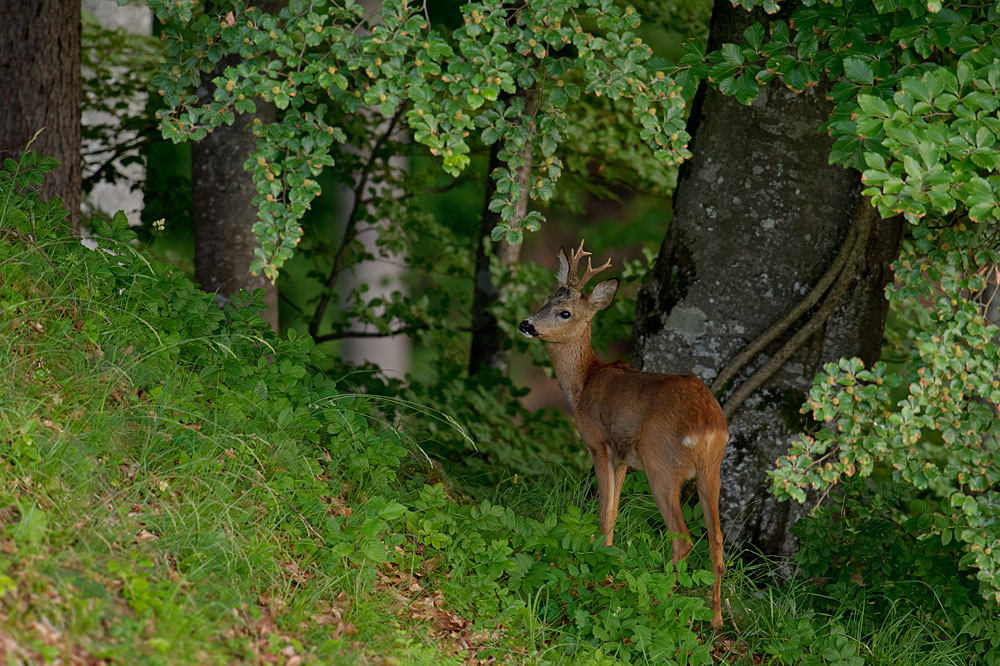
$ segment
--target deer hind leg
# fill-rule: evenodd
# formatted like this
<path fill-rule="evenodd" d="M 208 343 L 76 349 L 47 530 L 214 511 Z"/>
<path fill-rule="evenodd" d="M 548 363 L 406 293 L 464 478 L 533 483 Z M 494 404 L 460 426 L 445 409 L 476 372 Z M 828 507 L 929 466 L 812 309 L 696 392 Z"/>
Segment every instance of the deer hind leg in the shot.
<path fill-rule="evenodd" d="M 713 587 L 712 605 L 713 611 L 712 627 L 720 627 L 723 623 L 721 613 L 721 580 L 724 573 L 723 544 L 718 506 L 720 481 L 719 476 L 719 464 L 712 464 L 699 468 L 696 476 L 697 488 L 706 523 L 706 531 L 715 580 Z"/>
<path fill-rule="evenodd" d="M 690 552 L 692 546 L 688 529 L 681 513 L 680 492 L 683 479 L 678 477 L 673 470 L 664 467 L 662 463 L 658 461 L 651 465 L 649 460 L 645 465 L 651 491 L 657 506 L 670 532 L 674 535 L 672 539 L 672 561 L 674 566 Z"/>

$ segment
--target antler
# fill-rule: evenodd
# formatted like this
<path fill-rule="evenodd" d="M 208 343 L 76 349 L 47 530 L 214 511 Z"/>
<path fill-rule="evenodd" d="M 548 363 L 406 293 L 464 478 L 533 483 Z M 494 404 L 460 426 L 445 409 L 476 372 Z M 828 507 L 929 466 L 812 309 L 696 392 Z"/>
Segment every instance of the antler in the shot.
<path fill-rule="evenodd" d="M 610 259 L 603 265 L 595 269 L 591 265 L 590 253 L 583 250 L 584 241 L 582 239 L 579 247 L 571 256 L 563 247 L 559 255 L 560 266 L 557 277 L 561 285 L 571 288 L 582 290 L 586 283 L 595 275 L 611 266 Z M 587 270 L 582 278 L 577 276 L 579 263 L 583 257 L 588 257 Z"/>

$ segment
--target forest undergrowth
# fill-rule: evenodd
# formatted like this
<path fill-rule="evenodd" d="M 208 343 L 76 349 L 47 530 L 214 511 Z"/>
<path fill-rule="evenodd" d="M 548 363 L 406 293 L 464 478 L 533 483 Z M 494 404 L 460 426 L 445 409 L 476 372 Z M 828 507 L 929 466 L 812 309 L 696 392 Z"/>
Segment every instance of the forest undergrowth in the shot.
<path fill-rule="evenodd" d="M 39 197 L 37 187 L 54 162 L 30 153 L 4 163 L 0 184 L 0 653 L 7 663 L 118 664 L 704 664 L 996 664 L 1000 624 L 949 547 L 917 545 L 899 516 L 919 513 L 919 501 L 898 487 L 857 485 L 835 510 L 822 510 L 796 528 L 804 545 L 792 567 L 802 574 L 776 585 L 771 574 L 779 564 L 727 552 L 723 631 L 712 631 L 706 598 L 712 581 L 698 503 L 686 507 L 696 548 L 675 572 L 670 564 L 670 541 L 641 474 L 629 477 L 613 548 L 599 545 L 596 494 L 589 474 L 571 466 L 542 477 L 498 473 L 480 487 L 442 471 L 413 432 L 465 439 L 463 419 L 390 397 L 365 395 L 319 370 L 324 364 L 311 339 L 293 333 L 277 338 L 257 314 L 263 303 L 249 295 L 221 309 L 180 271 L 143 258 L 122 215 L 95 225 L 95 236 L 82 242 L 68 233 L 64 209 Z M 518 441 L 487 442 L 476 432 L 484 450 L 517 451 Z"/>

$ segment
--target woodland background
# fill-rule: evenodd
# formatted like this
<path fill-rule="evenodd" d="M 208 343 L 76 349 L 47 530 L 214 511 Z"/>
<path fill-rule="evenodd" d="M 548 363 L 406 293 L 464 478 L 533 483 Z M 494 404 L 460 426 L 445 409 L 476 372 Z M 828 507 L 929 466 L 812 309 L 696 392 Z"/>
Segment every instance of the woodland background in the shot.
<path fill-rule="evenodd" d="M 0 151 L 0 294 L 3 365 L 0 395 L 0 653 L 15 662 L 312 663 L 1000 663 L 997 331 L 1000 54 L 997 6 L 910 1 L 762 3 L 577 0 L 510 2 L 149 1 L 147 7 L 38 0 L 4 8 L 0 31 Z M 665 531 L 641 473 L 627 479 L 616 547 L 594 545 L 596 495 L 586 457 L 539 346 L 512 333 L 554 285 L 555 250 L 584 238 L 595 257 L 612 257 L 625 288 L 594 326 L 597 352 L 649 370 L 698 374 L 718 394 L 731 425 L 721 499 L 728 567 L 722 632 L 708 630 L 706 552 L 697 527 L 691 560 L 672 571 Z M 117 186 L 132 203 L 100 203 Z"/>

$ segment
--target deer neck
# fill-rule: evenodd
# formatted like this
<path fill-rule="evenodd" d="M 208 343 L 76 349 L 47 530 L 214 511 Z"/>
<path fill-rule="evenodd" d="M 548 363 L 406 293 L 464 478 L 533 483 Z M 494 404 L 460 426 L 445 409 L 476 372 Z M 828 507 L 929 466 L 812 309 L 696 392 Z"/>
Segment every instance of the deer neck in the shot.
<path fill-rule="evenodd" d="M 579 396 L 582 391 L 591 372 L 600 363 L 593 351 L 591 341 L 591 328 L 589 323 L 584 332 L 576 338 L 563 342 L 547 342 L 546 347 L 553 364 L 553 368 L 559 385 L 575 413 Z"/>

